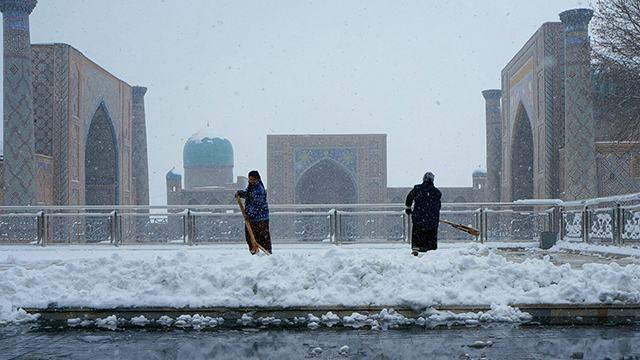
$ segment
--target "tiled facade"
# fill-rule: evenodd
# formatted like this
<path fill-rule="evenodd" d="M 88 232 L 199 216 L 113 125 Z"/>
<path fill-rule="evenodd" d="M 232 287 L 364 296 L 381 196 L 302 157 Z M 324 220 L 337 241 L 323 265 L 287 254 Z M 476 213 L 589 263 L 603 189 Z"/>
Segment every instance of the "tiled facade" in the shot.
<path fill-rule="evenodd" d="M 25 49 L 21 47 L 25 57 L 31 60 L 27 70 L 22 71 L 19 89 L 12 85 L 13 79 L 5 79 L 4 135 L 5 141 L 3 165 L 4 176 L 3 205 L 110 205 L 119 204 L 126 205 L 140 203 L 139 193 L 148 200 L 148 168 L 146 158 L 146 140 L 133 143 L 133 87 L 112 75 L 68 44 L 30 45 Z M 16 4 L 31 3 L 35 6 L 35 1 L 1 0 L 0 5 L 6 26 L 15 22 L 16 14 L 26 15 L 26 19 L 20 18 L 28 24 L 28 13 L 12 7 Z M 12 43 L 29 38 L 28 27 L 20 33 L 5 32 L 5 69 L 9 66 L 9 74 L 14 66 L 6 57 Z M 146 137 L 143 107 L 138 106 L 138 134 Z M 34 153 L 30 156 L 16 152 L 17 148 L 28 148 L 31 141 Z M 139 155 L 134 169 L 133 153 Z M 17 96 L 22 93 L 34 95 L 27 98 Z M 136 183 L 136 176 L 142 180 Z"/>
<path fill-rule="evenodd" d="M 8 205 L 36 205 L 36 169 L 34 133 L 33 97 L 29 20 L 29 16 L 36 4 L 36 0 L 9 1 L 0 1 L 0 10 L 3 14 L 4 84 L 3 83 L 4 95 L 3 109 L 4 115 L 4 152 L 3 169 L 4 173 L 3 204 Z"/>
<path fill-rule="evenodd" d="M 278 204 L 313 203 L 333 203 L 337 201 L 349 203 L 385 203 L 387 195 L 387 167 L 386 134 L 368 134 L 364 135 L 267 135 L 267 164 L 268 194 L 271 203 Z"/>
<path fill-rule="evenodd" d="M 623 118 L 603 114 L 600 108 L 593 101 L 594 86 L 591 75 L 589 37 L 587 31 L 592 12 L 587 9 L 573 9 L 560 14 L 561 22 L 545 23 L 531 38 L 506 66 L 502 72 L 501 107 L 483 93 L 487 102 L 487 174 L 490 200 L 509 201 L 526 198 L 574 200 L 636 192 L 640 191 L 640 177 L 633 172 L 634 160 L 640 157 L 640 141 L 617 142 L 609 138 L 595 136 L 599 121 L 628 121 Z M 501 128 L 495 126 L 495 110 L 501 112 Z M 500 185 L 497 191 L 493 191 L 493 179 L 500 179 Z M 500 147 L 492 145 L 496 138 L 500 138 Z"/>

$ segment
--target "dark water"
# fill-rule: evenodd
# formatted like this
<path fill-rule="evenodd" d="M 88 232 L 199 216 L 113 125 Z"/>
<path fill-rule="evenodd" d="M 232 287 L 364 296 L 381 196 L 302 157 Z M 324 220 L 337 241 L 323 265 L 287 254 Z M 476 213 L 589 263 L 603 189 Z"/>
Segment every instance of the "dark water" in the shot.
<path fill-rule="evenodd" d="M 585 359 L 640 360 L 640 326 L 585 326 L 575 327 L 553 326 L 500 326 L 466 328 L 462 327 L 427 329 L 415 327 L 407 329 L 382 331 L 357 329 L 281 330 L 215 330 L 211 331 L 107 330 L 82 330 L 44 331 L 24 326 L 0 326 L 0 359 L 255 359 L 469 359 L 546 359 Z"/>

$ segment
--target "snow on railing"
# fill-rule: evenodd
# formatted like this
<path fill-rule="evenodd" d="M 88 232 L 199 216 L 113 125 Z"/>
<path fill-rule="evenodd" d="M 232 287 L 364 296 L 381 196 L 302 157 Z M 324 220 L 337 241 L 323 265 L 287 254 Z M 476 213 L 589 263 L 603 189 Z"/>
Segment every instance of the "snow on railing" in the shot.
<path fill-rule="evenodd" d="M 78 206 L 0 207 L 0 244 L 32 244 L 47 245 L 77 243 L 97 243 L 116 245 L 145 243 L 189 244 L 244 243 L 244 221 L 236 205 L 171 205 L 167 206 Z M 640 193 L 620 196 L 565 202 L 556 199 L 542 200 L 523 200 L 507 203 L 447 203 L 442 206 L 441 219 L 480 230 L 478 238 L 442 223 L 439 228 L 439 241 L 526 241 L 556 238 L 593 243 L 618 245 L 640 242 Z M 300 243 L 313 242 L 335 244 L 374 242 L 410 242 L 411 221 L 405 213 L 403 204 L 271 204 L 270 209 L 270 227 L 273 243 Z"/>

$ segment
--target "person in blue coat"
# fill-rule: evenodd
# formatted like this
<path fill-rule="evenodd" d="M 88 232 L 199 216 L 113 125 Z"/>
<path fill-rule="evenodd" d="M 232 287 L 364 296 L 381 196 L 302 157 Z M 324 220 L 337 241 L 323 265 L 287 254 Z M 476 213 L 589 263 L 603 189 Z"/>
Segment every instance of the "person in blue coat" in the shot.
<path fill-rule="evenodd" d="M 411 239 L 412 255 L 417 256 L 419 252 L 424 252 L 437 249 L 437 237 L 441 204 L 441 191 L 434 186 L 435 175 L 428 171 L 423 177 L 422 184 L 415 185 L 406 197 L 405 208 L 405 212 L 412 217 L 412 234 Z"/>
<path fill-rule="evenodd" d="M 246 190 L 238 190 L 235 195 L 236 198 L 245 198 L 245 212 L 257 243 L 270 253 L 272 253 L 272 248 L 269 227 L 269 211 L 267 199 L 267 194 L 258 171 L 253 170 L 248 173 L 248 185 Z M 249 247 L 250 254 L 255 254 L 259 251 L 252 243 L 249 231 L 245 223 L 245 239 Z"/>

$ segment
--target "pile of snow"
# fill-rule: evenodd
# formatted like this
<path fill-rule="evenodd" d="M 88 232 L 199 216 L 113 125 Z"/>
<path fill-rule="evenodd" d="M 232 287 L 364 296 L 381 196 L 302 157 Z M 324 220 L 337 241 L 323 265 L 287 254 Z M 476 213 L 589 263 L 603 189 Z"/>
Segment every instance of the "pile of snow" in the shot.
<path fill-rule="evenodd" d="M 261 317 L 255 318 L 251 315 L 246 313 L 236 320 L 237 325 L 244 327 L 260 327 L 285 325 L 289 327 L 306 327 L 313 330 L 323 327 L 330 328 L 336 326 L 358 329 L 365 327 L 375 330 L 384 330 L 413 325 L 432 328 L 441 325 L 459 325 L 472 326 L 493 323 L 521 323 L 532 319 L 531 315 L 505 305 L 492 304 L 490 311 L 475 313 L 471 312 L 458 314 L 450 311 L 439 311 L 432 308 L 427 309 L 415 318 L 408 318 L 392 309 L 383 309 L 377 314 L 361 314 L 357 312 L 341 317 L 329 311 L 319 317 L 310 313 L 305 317 L 295 317 L 291 319 L 282 319 L 274 317 Z M 197 314 L 193 316 L 184 314 L 174 318 L 164 315 L 157 320 L 147 318 L 143 315 L 134 317 L 129 320 L 111 315 L 104 319 L 100 318 L 94 320 L 77 318 L 67 319 L 67 325 L 71 328 L 81 327 L 100 328 L 112 330 L 130 325 L 135 327 L 156 326 L 198 330 L 216 328 L 225 324 L 225 319 L 220 317 L 214 318 Z"/>
<path fill-rule="evenodd" d="M 272 256 L 251 256 L 242 245 L 176 246 L 125 246 L 116 248 L 101 245 L 40 247 L 28 246 L 6 246 L 0 256 L 0 323 L 28 320 L 31 315 L 25 313 L 21 308 L 80 307 L 107 309 L 119 307 L 301 307 L 326 305 L 426 309 L 436 306 L 459 305 L 492 305 L 490 314 L 424 314 L 425 319 L 443 317 L 464 322 L 487 321 L 486 317 L 521 320 L 524 315 L 509 307 L 524 304 L 577 304 L 581 303 L 634 304 L 640 302 L 640 267 L 634 264 L 623 266 L 616 263 L 586 263 L 579 270 L 567 264 L 556 266 L 547 257 L 514 262 L 495 252 L 487 245 L 469 243 L 455 245 L 441 244 L 440 249 L 419 257 L 411 256 L 407 245 L 276 245 Z M 110 319 L 100 326 L 113 326 L 115 319 Z"/>

